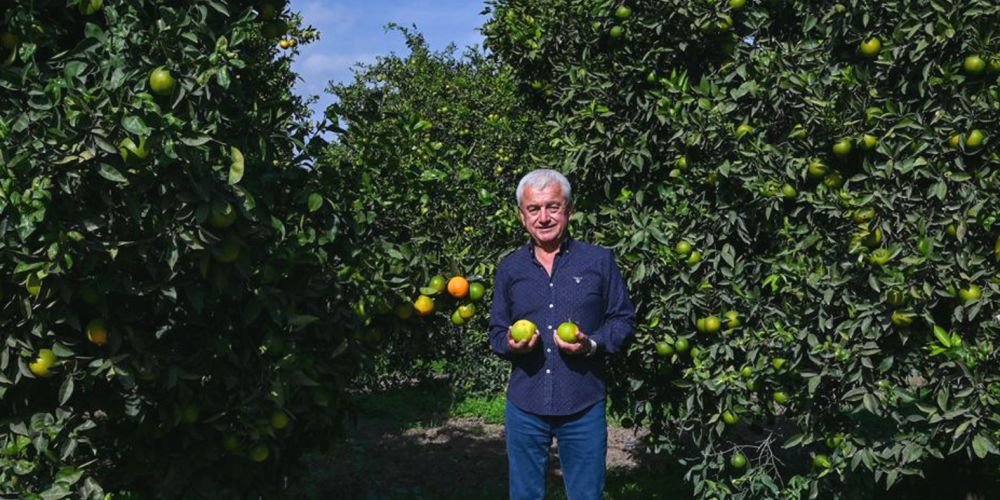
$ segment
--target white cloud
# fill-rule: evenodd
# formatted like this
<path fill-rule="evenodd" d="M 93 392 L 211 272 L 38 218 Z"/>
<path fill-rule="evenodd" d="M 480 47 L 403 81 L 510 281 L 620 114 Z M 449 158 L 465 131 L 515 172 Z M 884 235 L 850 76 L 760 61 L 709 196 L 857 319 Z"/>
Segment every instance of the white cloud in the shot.
<path fill-rule="evenodd" d="M 320 30 L 323 35 L 343 35 L 353 32 L 361 14 L 358 10 L 351 9 L 341 4 L 336 4 L 329 1 L 318 1 L 314 0 L 303 2 L 300 6 L 297 2 L 294 7 L 303 17 L 305 24 L 313 26 Z"/>

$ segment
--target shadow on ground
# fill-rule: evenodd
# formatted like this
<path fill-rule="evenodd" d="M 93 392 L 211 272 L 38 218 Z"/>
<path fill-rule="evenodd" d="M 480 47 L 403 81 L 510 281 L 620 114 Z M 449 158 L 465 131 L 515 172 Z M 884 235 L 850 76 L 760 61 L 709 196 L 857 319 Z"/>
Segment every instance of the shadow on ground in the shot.
<path fill-rule="evenodd" d="M 349 434 L 350 438 L 327 453 L 309 457 L 303 462 L 307 469 L 303 483 L 293 488 L 295 498 L 379 499 L 507 499 L 507 468 L 503 426 L 472 419 L 447 419 L 450 397 L 446 389 L 431 386 L 421 389 L 428 392 L 416 400 L 411 392 L 379 398 L 375 406 L 363 407 L 365 417 L 358 420 Z M 626 429 L 612 428 L 609 437 L 609 465 L 607 489 L 609 498 L 642 500 L 691 498 L 690 490 L 681 478 L 682 471 L 658 458 L 640 455 L 639 438 Z M 556 449 L 552 451 L 546 499 L 565 499 Z"/>

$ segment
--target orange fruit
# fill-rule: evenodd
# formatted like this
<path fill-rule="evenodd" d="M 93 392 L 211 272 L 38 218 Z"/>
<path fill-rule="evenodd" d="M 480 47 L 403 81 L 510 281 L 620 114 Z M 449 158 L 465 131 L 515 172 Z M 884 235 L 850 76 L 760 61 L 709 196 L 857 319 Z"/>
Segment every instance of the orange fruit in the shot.
<path fill-rule="evenodd" d="M 435 308 L 434 300 L 429 297 L 425 295 L 421 295 L 413 302 L 413 307 L 420 316 L 427 316 L 433 313 Z"/>
<path fill-rule="evenodd" d="M 469 291 L 469 282 L 463 276 L 454 276 L 448 281 L 447 288 L 449 294 L 453 297 L 461 299 L 467 296 Z"/>
<path fill-rule="evenodd" d="M 95 345 L 102 346 L 106 344 L 108 339 L 108 333 L 105 322 L 101 319 L 94 319 L 87 324 L 86 331 L 86 336 L 89 341 Z"/>

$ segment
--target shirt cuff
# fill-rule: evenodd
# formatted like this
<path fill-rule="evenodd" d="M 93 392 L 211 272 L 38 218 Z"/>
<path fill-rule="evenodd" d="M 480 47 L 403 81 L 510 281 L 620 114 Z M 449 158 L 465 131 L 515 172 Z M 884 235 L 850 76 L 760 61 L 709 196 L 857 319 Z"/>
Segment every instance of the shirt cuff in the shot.
<path fill-rule="evenodd" d="M 592 338 L 588 338 L 591 347 L 589 351 L 585 354 L 585 357 L 590 357 L 594 355 L 597 351 L 598 349 L 598 345 L 596 341 Z"/>

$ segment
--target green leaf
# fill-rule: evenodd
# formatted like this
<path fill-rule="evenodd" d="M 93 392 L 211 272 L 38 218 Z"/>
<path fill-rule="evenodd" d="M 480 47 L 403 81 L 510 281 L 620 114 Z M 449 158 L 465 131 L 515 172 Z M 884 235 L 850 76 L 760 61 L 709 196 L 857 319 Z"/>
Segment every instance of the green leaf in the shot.
<path fill-rule="evenodd" d="M 124 129 L 134 135 L 144 138 L 151 136 L 152 131 L 140 117 L 132 115 L 130 115 L 122 118 L 121 124 Z"/>
<path fill-rule="evenodd" d="M 310 212 L 315 212 L 321 208 L 323 203 L 323 198 L 321 194 L 315 193 L 311 193 L 308 197 L 307 204 Z"/>

